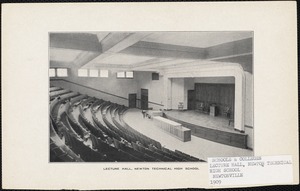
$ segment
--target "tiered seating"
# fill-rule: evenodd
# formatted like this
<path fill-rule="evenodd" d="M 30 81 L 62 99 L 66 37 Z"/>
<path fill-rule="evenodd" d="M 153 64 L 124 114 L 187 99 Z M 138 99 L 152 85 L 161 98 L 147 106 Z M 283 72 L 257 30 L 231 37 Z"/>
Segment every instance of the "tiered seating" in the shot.
<path fill-rule="evenodd" d="M 64 147 L 58 147 L 51 149 L 51 155 L 53 155 L 55 161 L 90 161 L 88 162 L 105 161 L 111 162 L 118 161 L 149 161 L 147 162 L 164 161 L 172 162 L 177 161 L 204 161 L 177 150 L 175 152 L 162 147 L 158 141 L 152 139 L 132 128 L 123 120 L 123 116 L 128 109 L 124 106 L 113 103 L 92 97 L 71 92 L 54 87 L 50 87 L 50 97 L 54 98 L 50 105 L 51 121 L 51 127 L 53 130 L 50 135 L 59 134 L 64 137 L 65 143 Z M 66 103 L 64 111 L 59 110 L 61 104 Z M 73 113 L 74 108 L 79 110 L 79 116 Z M 68 148 L 71 154 L 65 154 L 58 152 L 64 148 L 64 153 L 69 152 Z M 91 118 L 87 119 L 86 114 L 91 114 Z M 90 143 L 86 142 L 90 139 Z"/>

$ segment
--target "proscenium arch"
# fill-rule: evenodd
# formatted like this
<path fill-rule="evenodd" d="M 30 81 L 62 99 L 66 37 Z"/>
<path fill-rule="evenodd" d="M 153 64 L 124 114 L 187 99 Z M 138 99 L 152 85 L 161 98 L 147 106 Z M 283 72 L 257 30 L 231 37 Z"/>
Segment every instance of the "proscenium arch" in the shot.
<path fill-rule="evenodd" d="M 235 102 L 234 111 L 235 109 L 234 116 L 234 128 L 239 131 L 244 132 L 244 123 L 245 101 L 245 76 L 244 71 L 240 64 L 234 63 L 227 63 L 211 62 L 208 61 L 204 62 L 193 63 L 192 65 L 185 65 L 184 67 L 180 67 L 169 69 L 164 72 L 164 109 L 171 109 L 171 95 L 172 97 L 171 88 L 171 78 L 185 78 L 206 77 L 235 77 Z"/>

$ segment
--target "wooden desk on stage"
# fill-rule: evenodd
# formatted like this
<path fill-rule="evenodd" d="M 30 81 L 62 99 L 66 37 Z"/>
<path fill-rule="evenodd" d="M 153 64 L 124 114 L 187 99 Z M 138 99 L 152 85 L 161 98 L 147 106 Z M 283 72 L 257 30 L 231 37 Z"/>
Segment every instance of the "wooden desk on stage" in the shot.
<path fill-rule="evenodd" d="M 154 124 L 165 131 L 169 133 L 173 136 L 184 142 L 190 141 L 191 139 L 191 130 L 182 126 L 181 124 L 165 118 L 158 116 L 154 117 L 153 116 L 153 120 Z"/>

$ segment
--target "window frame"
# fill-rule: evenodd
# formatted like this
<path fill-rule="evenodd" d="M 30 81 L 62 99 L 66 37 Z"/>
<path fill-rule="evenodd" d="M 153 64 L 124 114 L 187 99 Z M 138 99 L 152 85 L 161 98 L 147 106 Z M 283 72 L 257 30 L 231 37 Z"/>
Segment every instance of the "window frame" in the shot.
<path fill-rule="evenodd" d="M 94 78 L 99 77 L 99 70 L 97 69 L 89 69 L 88 76 L 89 77 L 90 77 Z M 91 71 L 97 71 L 97 75 L 95 76 L 91 76 Z"/>
<path fill-rule="evenodd" d="M 133 79 L 134 77 L 134 72 L 132 71 L 126 71 L 125 74 L 125 78 L 129 79 Z M 128 78 L 127 73 L 128 73 L 131 72 L 132 74 L 132 78 L 131 76 L 129 77 Z"/>
<path fill-rule="evenodd" d="M 120 71 L 116 73 L 116 78 L 119 79 L 134 79 L 134 71 Z M 124 77 L 118 77 L 118 73 L 124 73 Z M 127 76 L 127 72 L 132 72 L 132 78 L 131 76 L 129 77 Z"/>
<path fill-rule="evenodd" d="M 119 79 L 125 79 L 126 78 L 126 74 L 125 71 L 119 71 L 121 72 L 116 72 L 116 78 Z M 118 77 L 118 73 L 123 73 L 124 75 L 124 77 Z"/>
<path fill-rule="evenodd" d="M 78 69 L 77 72 L 77 76 L 79 77 L 89 77 L 89 73 L 88 69 L 80 68 L 82 69 Z M 79 70 L 85 70 L 86 71 L 86 75 L 82 75 L 80 76 L 79 74 Z"/>
<path fill-rule="evenodd" d="M 68 77 L 69 76 L 68 72 L 68 68 L 56 68 L 56 77 Z M 62 76 L 58 74 L 59 69 L 60 70 L 65 70 L 66 72 L 66 76 Z"/>
<path fill-rule="evenodd" d="M 48 74 L 50 78 L 57 77 L 56 72 L 56 68 L 49 68 Z M 54 76 L 50 76 L 50 70 L 53 70 L 54 72 Z"/>

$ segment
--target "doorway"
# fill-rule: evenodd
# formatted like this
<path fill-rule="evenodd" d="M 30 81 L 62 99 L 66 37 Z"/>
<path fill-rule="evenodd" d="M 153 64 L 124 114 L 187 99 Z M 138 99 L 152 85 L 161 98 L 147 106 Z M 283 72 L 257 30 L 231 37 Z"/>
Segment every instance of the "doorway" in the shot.
<path fill-rule="evenodd" d="M 129 103 L 128 104 L 129 108 L 136 108 L 136 106 L 137 94 L 133 93 L 134 94 L 130 94 L 129 93 L 128 98 Z"/>
<path fill-rule="evenodd" d="M 144 110 L 148 110 L 148 89 L 141 89 L 141 109 Z"/>

